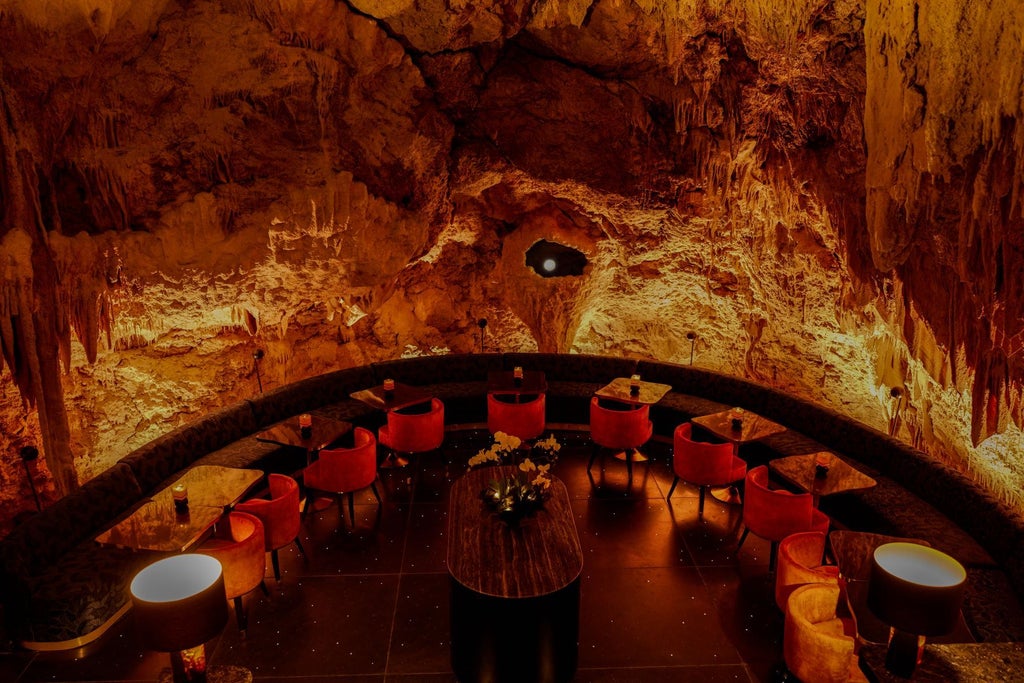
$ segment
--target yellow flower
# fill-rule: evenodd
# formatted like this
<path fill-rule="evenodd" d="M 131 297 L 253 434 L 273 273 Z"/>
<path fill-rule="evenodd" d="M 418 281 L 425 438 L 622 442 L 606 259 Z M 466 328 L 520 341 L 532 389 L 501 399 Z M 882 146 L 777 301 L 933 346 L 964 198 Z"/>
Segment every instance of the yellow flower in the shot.
<path fill-rule="evenodd" d="M 519 464 L 519 469 L 524 472 L 529 472 L 538 469 L 536 465 L 527 457 Z"/>

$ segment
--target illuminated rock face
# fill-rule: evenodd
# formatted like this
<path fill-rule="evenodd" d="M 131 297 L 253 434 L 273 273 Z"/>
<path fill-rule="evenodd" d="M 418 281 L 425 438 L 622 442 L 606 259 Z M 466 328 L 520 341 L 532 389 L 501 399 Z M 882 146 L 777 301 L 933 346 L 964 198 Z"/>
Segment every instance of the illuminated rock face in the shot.
<path fill-rule="evenodd" d="M 1024 474 L 1020 440 L 1024 295 L 1020 210 L 1022 67 L 1016 51 L 1024 22 L 1009 2 L 850 2 L 715 2 L 435 1 L 73 0 L 41 6 L 29 0 L 0 4 L 0 329 L 5 359 L 0 378 L 0 458 L 6 480 L 24 481 L 16 447 L 41 442 L 49 465 L 37 473 L 50 497 L 93 475 L 135 447 L 213 407 L 259 391 L 253 351 L 264 350 L 258 377 L 265 389 L 328 370 L 402 355 L 479 350 L 479 318 L 487 318 L 486 349 L 581 351 L 691 361 L 700 366 L 751 378 L 827 404 L 969 470 L 1015 505 Z M 540 239 L 559 243 L 585 255 L 583 275 L 543 278 L 526 265 L 526 252 Z M 31 507 L 27 484 L 0 492 Z M 22 394 L 40 409 L 25 413 Z"/>

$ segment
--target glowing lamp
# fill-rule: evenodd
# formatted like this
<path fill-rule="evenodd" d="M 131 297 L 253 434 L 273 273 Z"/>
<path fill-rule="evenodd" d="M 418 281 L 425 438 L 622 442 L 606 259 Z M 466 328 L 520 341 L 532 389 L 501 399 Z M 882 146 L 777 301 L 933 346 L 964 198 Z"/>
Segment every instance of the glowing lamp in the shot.
<path fill-rule="evenodd" d="M 895 674 L 909 678 L 922 657 L 925 637 L 946 634 L 954 628 L 958 620 L 965 587 L 966 573 L 962 565 L 950 556 L 932 548 L 913 543 L 897 542 L 880 545 L 873 554 L 867 604 L 878 618 L 891 626 L 889 645 L 886 660 L 886 667 Z"/>
<path fill-rule="evenodd" d="M 543 269 L 547 272 L 553 272 L 557 267 L 557 262 L 553 258 L 548 258 L 543 261 L 542 265 Z"/>
<path fill-rule="evenodd" d="M 185 554 L 166 558 L 149 565 L 137 574 L 130 585 L 135 623 L 145 645 L 152 649 L 171 653 L 172 675 L 175 683 L 205 683 L 207 669 L 204 644 L 220 633 L 228 618 L 227 600 L 221 563 L 213 557 L 199 554 Z"/>

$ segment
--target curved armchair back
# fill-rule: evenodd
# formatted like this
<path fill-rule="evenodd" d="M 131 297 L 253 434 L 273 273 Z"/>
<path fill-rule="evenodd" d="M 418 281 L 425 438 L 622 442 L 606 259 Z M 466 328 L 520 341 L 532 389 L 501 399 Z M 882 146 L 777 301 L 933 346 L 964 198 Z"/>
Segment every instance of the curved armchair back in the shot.
<path fill-rule="evenodd" d="M 649 440 L 652 434 L 653 426 L 649 416 L 649 405 L 642 405 L 636 409 L 618 410 L 606 408 L 600 405 L 597 396 L 591 398 L 590 407 L 590 425 L 591 437 L 595 444 L 612 449 L 625 449 L 638 448 Z"/>
<path fill-rule="evenodd" d="M 367 487 L 376 480 L 377 472 L 377 442 L 371 431 L 358 426 L 354 431 L 354 448 L 321 449 L 318 460 L 305 469 L 303 477 L 306 487 L 327 492 L 346 493 Z"/>
<path fill-rule="evenodd" d="M 419 453 L 438 449 L 444 441 L 444 404 L 439 398 L 432 398 L 429 411 L 425 413 L 405 413 L 394 410 L 387 412 L 387 424 L 379 428 L 378 437 L 381 445 L 402 453 Z"/>
<path fill-rule="evenodd" d="M 297 483 L 291 476 L 275 473 L 267 474 L 270 499 L 254 498 L 237 504 L 233 510 L 251 514 L 259 518 L 263 524 L 265 537 L 265 550 L 271 551 L 282 547 L 292 542 L 298 534 L 300 528 L 299 505 L 299 488 Z"/>
<path fill-rule="evenodd" d="M 767 467 L 762 465 L 749 470 L 746 477 L 743 508 L 743 523 L 752 532 L 762 537 L 776 542 L 793 533 L 811 530 L 823 515 L 814 509 L 812 497 L 809 493 L 795 494 L 786 491 L 769 489 Z M 827 530 L 827 516 L 824 526 Z"/>
<path fill-rule="evenodd" d="M 775 599 L 779 608 L 785 612 L 788 597 L 797 588 L 808 583 L 822 583 L 838 585 L 838 566 L 822 564 L 827 534 L 819 531 L 808 531 L 789 535 L 779 543 L 775 590 Z"/>
<path fill-rule="evenodd" d="M 734 454 L 734 446 L 729 443 L 707 443 L 692 440 L 692 425 L 687 422 L 681 424 L 675 429 L 673 437 L 673 469 L 676 476 L 689 483 L 698 485 L 721 486 L 743 479 L 746 473 L 746 463 Z"/>
<path fill-rule="evenodd" d="M 855 638 L 846 631 L 852 631 L 851 625 L 836 617 L 836 608 L 840 594 L 839 586 L 826 584 L 809 584 L 797 588 L 791 595 L 787 603 L 784 631 L 784 659 L 788 669 L 805 683 L 844 683 L 867 680 L 859 668 L 855 651 Z"/>
<path fill-rule="evenodd" d="M 537 395 L 534 399 L 516 403 L 501 400 L 498 396 L 492 393 L 487 394 L 487 419 L 489 431 L 493 434 L 500 431 L 526 440 L 533 439 L 541 435 L 545 427 L 546 398 L 544 393 Z"/>
<path fill-rule="evenodd" d="M 263 525 L 258 517 L 244 512 L 230 512 L 219 522 L 217 534 L 200 546 L 198 552 L 215 557 L 222 563 L 227 598 L 231 599 L 242 596 L 263 583 L 266 566 L 265 546 Z"/>

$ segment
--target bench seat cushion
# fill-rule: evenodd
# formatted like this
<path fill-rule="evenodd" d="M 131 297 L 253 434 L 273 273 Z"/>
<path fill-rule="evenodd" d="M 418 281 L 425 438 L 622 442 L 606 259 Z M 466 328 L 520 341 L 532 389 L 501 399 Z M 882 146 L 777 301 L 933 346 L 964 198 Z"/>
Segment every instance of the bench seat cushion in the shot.
<path fill-rule="evenodd" d="M 164 555 L 156 553 L 138 552 L 101 546 L 92 541 L 86 541 L 72 549 L 27 583 L 28 599 L 23 600 L 20 639 L 41 642 L 56 642 L 75 639 L 87 635 L 105 623 L 130 601 L 129 584 L 137 572 Z"/>

